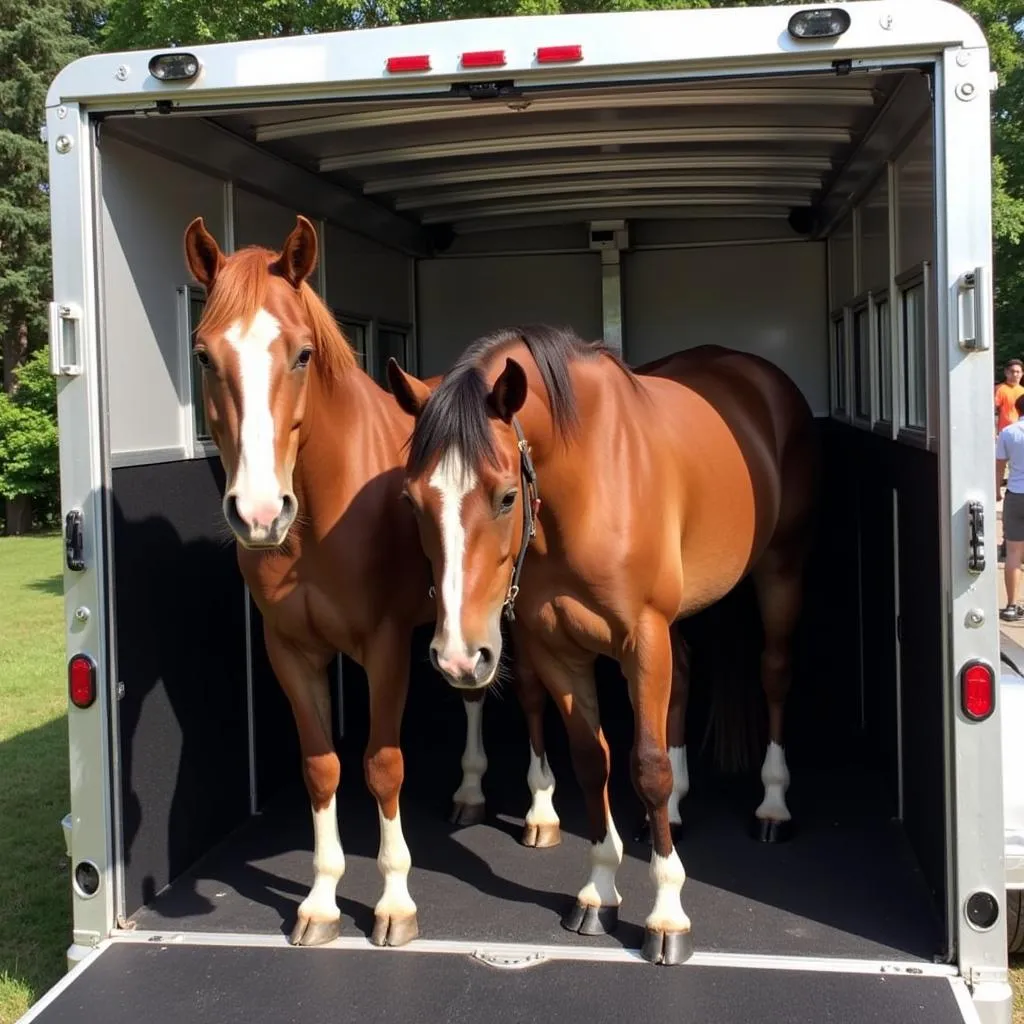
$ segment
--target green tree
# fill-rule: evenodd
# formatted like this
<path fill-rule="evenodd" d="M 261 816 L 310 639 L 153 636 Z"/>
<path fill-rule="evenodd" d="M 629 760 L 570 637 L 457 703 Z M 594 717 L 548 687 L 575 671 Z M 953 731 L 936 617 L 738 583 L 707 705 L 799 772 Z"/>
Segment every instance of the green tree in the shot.
<path fill-rule="evenodd" d="M 52 519 L 58 505 L 58 441 L 56 421 L 56 383 L 49 371 L 48 348 L 35 351 L 15 372 L 16 384 L 12 394 L 0 393 L 0 495 L 9 500 L 20 497 L 30 503 L 37 518 L 44 521 Z"/>
<path fill-rule="evenodd" d="M 9 395 L 14 391 L 18 368 L 31 351 L 46 343 L 45 307 L 50 295 L 50 230 L 47 182 L 47 151 L 39 135 L 45 119 L 45 97 L 50 81 L 63 66 L 89 51 L 100 23 L 90 0 L 4 0 L 0 5 L 0 332 L 4 392 Z M 30 526 L 30 496 L 6 492 L 6 532 L 22 532 Z M 0 432 L 0 443 L 7 447 L 11 441 Z M 0 461 L 0 475 L 8 472 Z"/>

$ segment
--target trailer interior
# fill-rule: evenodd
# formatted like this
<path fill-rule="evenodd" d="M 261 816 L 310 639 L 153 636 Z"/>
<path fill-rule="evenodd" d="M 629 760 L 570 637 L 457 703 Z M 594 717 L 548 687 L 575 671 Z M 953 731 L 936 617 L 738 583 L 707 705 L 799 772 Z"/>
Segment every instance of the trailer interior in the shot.
<path fill-rule="evenodd" d="M 694 659 L 687 748 L 692 789 L 682 805 L 683 898 L 698 951 L 950 962 L 947 777 L 936 429 L 934 123 L 928 66 L 882 67 L 557 85 L 528 89 L 477 77 L 477 88 L 261 106 L 103 115 L 98 142 L 102 332 L 111 523 L 122 909 L 126 927 L 165 934 L 286 935 L 311 880 L 312 829 L 291 715 L 266 662 L 259 613 L 245 591 L 219 511 L 223 473 L 205 428 L 189 337 L 204 300 L 183 262 L 182 231 L 199 214 L 225 249 L 257 242 L 278 249 L 299 213 L 315 212 L 323 256 L 314 285 L 336 315 L 366 370 L 382 383 L 389 355 L 423 377 L 441 372 L 482 332 L 538 320 L 618 343 L 631 366 L 707 341 L 764 354 L 790 374 L 812 404 L 824 446 L 822 499 L 785 729 L 796 831 L 788 843 L 758 844 L 747 831 L 759 794 L 763 734 L 757 610 L 747 584 L 684 626 Z M 560 928 L 560 912 L 585 879 L 587 843 L 583 809 L 560 722 L 549 704 L 547 736 L 563 839 L 556 849 L 526 849 L 518 838 L 528 804 L 526 723 L 513 696 L 487 696 L 484 715 L 486 822 L 463 828 L 447 821 L 466 733 L 462 703 L 427 663 L 428 628 L 417 639 L 403 738 L 407 774 L 401 803 L 421 938 L 638 948 L 650 899 L 649 847 L 633 837 L 642 810 L 627 778 L 633 716 L 616 666 L 600 664 L 601 713 L 612 751 L 612 808 L 626 847 L 618 884 L 624 900 L 616 934 L 585 939 Z M 368 714 L 364 675 L 344 659 L 332 678 L 342 770 L 338 820 L 348 868 L 338 890 L 345 936 L 368 936 L 379 891 L 377 813 L 361 773 Z M 745 762 L 722 764 L 705 726 L 716 694 L 751 709 L 756 728 Z"/>

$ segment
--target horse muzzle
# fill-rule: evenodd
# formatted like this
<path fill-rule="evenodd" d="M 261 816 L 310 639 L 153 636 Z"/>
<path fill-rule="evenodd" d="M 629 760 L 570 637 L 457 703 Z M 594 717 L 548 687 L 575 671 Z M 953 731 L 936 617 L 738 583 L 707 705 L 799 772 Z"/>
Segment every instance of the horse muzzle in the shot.
<path fill-rule="evenodd" d="M 224 498 L 223 511 L 226 521 L 239 542 L 248 549 L 265 549 L 278 547 L 283 543 L 297 515 L 298 509 L 297 499 L 290 493 L 284 494 L 274 501 L 243 503 L 236 494 L 230 493 Z"/>

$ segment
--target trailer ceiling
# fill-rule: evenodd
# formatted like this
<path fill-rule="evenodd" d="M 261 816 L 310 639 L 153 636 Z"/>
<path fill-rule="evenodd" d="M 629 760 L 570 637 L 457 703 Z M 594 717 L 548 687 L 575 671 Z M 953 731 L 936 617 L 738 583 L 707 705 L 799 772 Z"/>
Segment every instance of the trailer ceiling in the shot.
<path fill-rule="evenodd" d="M 445 226 L 460 234 L 534 223 L 567 223 L 609 219 L 720 218 L 786 219 L 794 209 L 850 198 L 857 183 L 885 158 L 871 140 L 894 107 L 903 106 L 900 131 L 908 132 L 907 110 L 920 112 L 929 91 L 918 68 L 842 74 L 832 73 L 525 89 L 506 83 L 503 95 L 472 99 L 460 84 L 449 94 L 301 106 L 223 109 L 204 115 L 215 126 L 320 178 L 416 228 Z M 156 138 L 162 118 L 120 122 L 129 135 Z"/>

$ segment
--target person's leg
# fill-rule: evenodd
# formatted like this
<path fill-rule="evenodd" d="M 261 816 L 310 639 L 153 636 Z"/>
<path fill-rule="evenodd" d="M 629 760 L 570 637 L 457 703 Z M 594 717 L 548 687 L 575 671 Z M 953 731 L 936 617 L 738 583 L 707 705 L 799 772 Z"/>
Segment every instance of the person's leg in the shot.
<path fill-rule="evenodd" d="M 1021 563 L 1024 558 L 1024 541 L 1006 539 L 1006 546 L 1007 553 L 1004 568 L 1004 575 L 1007 594 L 1007 604 L 1000 616 L 1005 619 L 1018 619 L 1024 617 L 1019 602 L 1019 584 Z"/>

